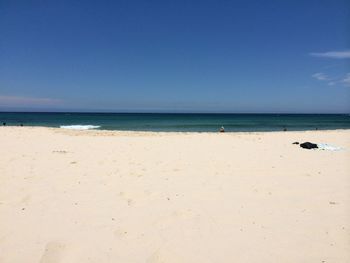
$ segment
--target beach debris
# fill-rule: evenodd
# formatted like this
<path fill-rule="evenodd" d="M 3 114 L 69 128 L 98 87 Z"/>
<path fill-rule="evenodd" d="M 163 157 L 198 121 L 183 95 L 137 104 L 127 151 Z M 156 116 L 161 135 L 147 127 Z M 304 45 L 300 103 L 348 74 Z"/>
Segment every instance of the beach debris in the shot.
<path fill-rule="evenodd" d="M 3 122 L 3 126 L 6 126 L 6 122 Z"/>
<path fill-rule="evenodd" d="M 300 147 L 304 148 L 305 149 L 311 149 L 318 148 L 317 144 L 316 144 L 309 142 L 305 142 L 301 144 L 300 143 Z"/>
<path fill-rule="evenodd" d="M 294 144 L 299 145 L 299 142 L 295 142 L 291 143 Z"/>
<path fill-rule="evenodd" d="M 223 133 L 224 132 L 225 132 L 224 126 L 220 126 L 222 127 L 219 129 L 219 132 Z"/>
<path fill-rule="evenodd" d="M 287 129 L 288 128 L 284 127 L 283 131 L 287 131 Z"/>

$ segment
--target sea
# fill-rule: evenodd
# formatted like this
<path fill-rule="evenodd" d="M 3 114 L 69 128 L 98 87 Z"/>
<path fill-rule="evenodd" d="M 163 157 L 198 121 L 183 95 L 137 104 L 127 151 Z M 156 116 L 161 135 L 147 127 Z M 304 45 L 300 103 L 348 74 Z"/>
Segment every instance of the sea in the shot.
<path fill-rule="evenodd" d="M 269 131 L 281 131 L 285 130 L 290 131 L 321 130 L 350 129 L 350 114 L 221 114 L 169 113 L 73 113 L 66 112 L 64 113 L 25 112 L 0 112 L 0 125 L 15 126 L 32 126 L 53 127 L 65 129 L 87 130 L 91 129 L 102 130 L 133 131 L 151 131 L 174 132 L 217 132 L 223 126 L 226 132 L 246 132 Z"/>

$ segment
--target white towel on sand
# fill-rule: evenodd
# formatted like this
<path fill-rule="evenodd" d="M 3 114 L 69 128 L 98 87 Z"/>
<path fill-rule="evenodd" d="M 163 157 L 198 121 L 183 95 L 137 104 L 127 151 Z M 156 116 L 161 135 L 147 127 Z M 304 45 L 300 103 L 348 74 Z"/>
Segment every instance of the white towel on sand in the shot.
<path fill-rule="evenodd" d="M 323 143 L 319 143 L 321 144 L 317 144 L 318 148 L 318 149 L 322 150 L 337 151 L 341 150 L 342 148 L 340 147 L 327 144 Z"/>

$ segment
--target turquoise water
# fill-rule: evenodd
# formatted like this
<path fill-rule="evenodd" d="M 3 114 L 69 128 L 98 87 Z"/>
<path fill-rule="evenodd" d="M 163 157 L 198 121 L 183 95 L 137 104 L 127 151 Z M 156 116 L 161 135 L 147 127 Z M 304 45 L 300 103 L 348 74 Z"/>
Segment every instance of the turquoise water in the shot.
<path fill-rule="evenodd" d="M 146 131 L 174 131 L 197 132 L 217 132 L 220 127 L 224 126 L 226 131 L 279 131 L 285 128 L 288 130 L 343 129 L 350 129 L 350 116 L 347 114 L 173 114 L 129 113 L 3 113 L 0 113 L 0 125 L 4 122 L 9 126 L 17 126 L 21 124 L 25 126 L 33 126 L 56 127 L 69 126 L 65 128 L 80 129 L 86 129 L 93 128 L 105 130 L 123 130 Z"/>

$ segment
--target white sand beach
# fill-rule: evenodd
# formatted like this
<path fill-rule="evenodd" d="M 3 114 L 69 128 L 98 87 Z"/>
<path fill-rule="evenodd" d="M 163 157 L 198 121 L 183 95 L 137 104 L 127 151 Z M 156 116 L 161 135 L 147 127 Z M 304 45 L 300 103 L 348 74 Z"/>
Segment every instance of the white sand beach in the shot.
<path fill-rule="evenodd" d="M 0 262 L 5 263 L 138 262 L 178 262 L 313 263 L 350 263 L 350 130 L 325 131 L 247 133 L 157 133 L 90 131 L 70 131 L 61 129 L 34 127 L 0 127 Z M 327 143 L 343 147 L 342 151 L 307 150 L 291 143 L 295 141 L 304 142 Z"/>

